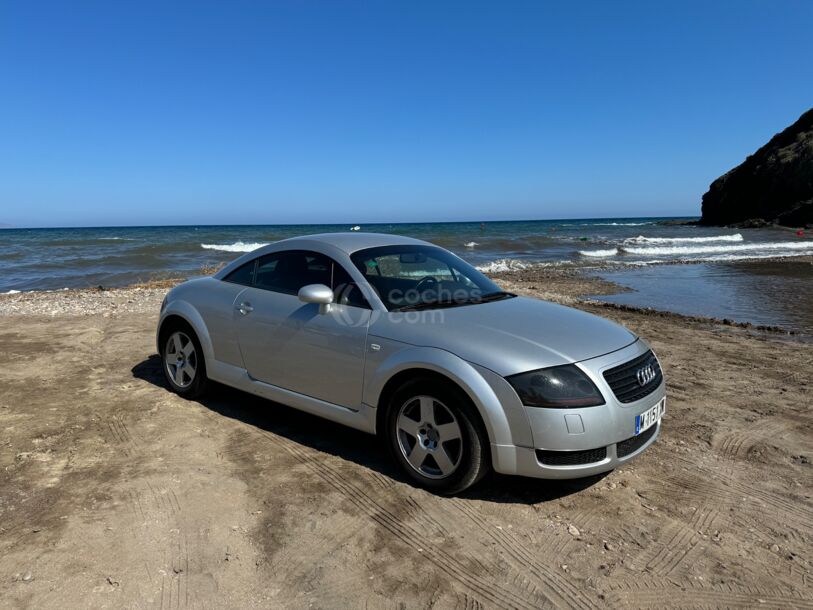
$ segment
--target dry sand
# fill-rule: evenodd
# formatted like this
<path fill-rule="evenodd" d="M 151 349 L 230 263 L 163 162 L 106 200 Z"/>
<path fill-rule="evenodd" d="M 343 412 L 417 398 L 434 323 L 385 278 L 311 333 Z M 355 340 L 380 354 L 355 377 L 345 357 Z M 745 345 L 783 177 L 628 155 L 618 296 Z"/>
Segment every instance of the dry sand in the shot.
<path fill-rule="evenodd" d="M 649 340 L 663 361 L 669 389 L 668 412 L 660 440 L 633 464 L 602 477 L 563 483 L 493 476 L 461 498 L 439 497 L 408 485 L 373 438 L 223 387 L 201 402 L 183 401 L 164 387 L 152 337 L 163 289 L 59 292 L 0 296 L 0 606 L 13 608 L 122 607 L 144 608 L 345 607 L 397 608 L 684 607 L 813 607 L 813 466 L 813 346 L 803 338 L 666 315 L 618 310 L 578 301 L 577 295 L 604 290 L 601 284 L 573 273 L 515 273 L 499 280 L 512 289 L 572 304 L 620 321 Z"/>

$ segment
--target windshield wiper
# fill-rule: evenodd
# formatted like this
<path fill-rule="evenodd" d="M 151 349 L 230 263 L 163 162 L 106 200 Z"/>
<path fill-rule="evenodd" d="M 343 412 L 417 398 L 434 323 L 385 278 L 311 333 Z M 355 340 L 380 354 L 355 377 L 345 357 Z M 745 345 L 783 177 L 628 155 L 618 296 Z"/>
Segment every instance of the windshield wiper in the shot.
<path fill-rule="evenodd" d="M 416 311 L 434 308 L 444 308 L 483 303 L 508 298 L 516 297 L 517 295 L 513 293 L 502 291 L 497 291 L 477 297 L 460 300 L 432 301 L 424 301 L 406 305 L 390 310 L 395 312 L 412 311 Z"/>
<path fill-rule="evenodd" d="M 434 308 L 439 308 L 455 306 L 459 304 L 463 304 L 466 302 L 454 301 L 424 301 L 406 305 L 390 310 L 394 312 L 413 311 Z"/>
<path fill-rule="evenodd" d="M 481 302 L 488 302 L 508 298 L 512 298 L 518 296 L 515 294 L 510 292 L 502 291 L 496 291 L 481 296 L 479 300 Z"/>

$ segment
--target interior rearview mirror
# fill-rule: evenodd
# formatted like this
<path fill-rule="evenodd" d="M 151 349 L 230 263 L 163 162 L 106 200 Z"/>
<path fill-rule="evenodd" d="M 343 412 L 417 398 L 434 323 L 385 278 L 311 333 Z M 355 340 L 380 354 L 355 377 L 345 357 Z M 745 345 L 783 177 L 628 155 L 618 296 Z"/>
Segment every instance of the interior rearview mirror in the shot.
<path fill-rule="evenodd" d="M 427 258 L 425 254 L 421 252 L 410 252 L 400 254 L 399 261 L 403 264 L 413 264 L 424 263 Z"/>

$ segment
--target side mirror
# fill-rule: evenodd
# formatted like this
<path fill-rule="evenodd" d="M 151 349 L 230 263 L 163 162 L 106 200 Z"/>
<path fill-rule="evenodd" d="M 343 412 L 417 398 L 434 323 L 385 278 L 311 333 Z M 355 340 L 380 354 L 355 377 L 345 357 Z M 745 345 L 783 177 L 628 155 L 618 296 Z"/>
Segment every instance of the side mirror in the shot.
<path fill-rule="evenodd" d="M 334 295 L 332 290 L 324 284 L 310 284 L 302 287 L 298 292 L 298 296 L 299 300 L 305 303 L 315 303 L 320 305 L 320 314 L 329 313 L 330 307 L 334 300 Z"/>

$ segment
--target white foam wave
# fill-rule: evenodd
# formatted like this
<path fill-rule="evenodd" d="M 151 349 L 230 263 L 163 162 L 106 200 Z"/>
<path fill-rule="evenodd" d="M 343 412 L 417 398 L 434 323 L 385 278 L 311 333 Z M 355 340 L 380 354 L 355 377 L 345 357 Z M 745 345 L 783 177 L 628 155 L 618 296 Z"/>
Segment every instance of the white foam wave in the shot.
<path fill-rule="evenodd" d="M 12 289 L 2 294 L 9 294 L 7 295 L 17 294 L 21 292 L 20 290 L 16 290 Z"/>
<path fill-rule="evenodd" d="M 203 249 L 231 252 L 249 252 L 269 244 L 265 243 L 245 243 L 239 241 L 231 244 L 200 244 Z"/>
<path fill-rule="evenodd" d="M 616 248 L 611 248 L 613 249 L 608 249 L 588 251 L 579 251 L 579 255 L 590 257 L 608 257 L 617 255 L 620 251 Z"/>
<path fill-rule="evenodd" d="M 677 238 L 655 237 L 649 237 L 641 236 L 625 239 L 624 244 L 667 244 L 690 243 L 727 242 L 742 242 L 744 237 L 740 234 L 724 235 L 698 237 L 681 237 Z"/>
<path fill-rule="evenodd" d="M 787 251 L 778 253 L 736 254 L 731 253 L 719 255 L 690 257 L 686 258 L 659 259 L 637 260 L 625 260 L 609 261 L 615 264 L 627 266 L 647 266 L 679 262 L 684 263 L 730 262 L 754 260 L 760 260 L 782 258 L 790 258 L 811 255 L 813 252 L 799 251 L 796 252 Z"/>
<path fill-rule="evenodd" d="M 528 268 L 528 263 L 514 259 L 500 259 L 475 267 L 480 271 L 486 273 L 496 273 L 516 270 L 520 270 Z"/>
<path fill-rule="evenodd" d="M 115 236 L 113 237 L 101 237 L 98 239 L 103 240 L 120 240 L 133 241 L 133 239 L 131 238 L 127 238 Z"/>
<path fill-rule="evenodd" d="M 629 222 L 625 223 L 613 222 L 609 222 L 605 223 L 564 223 L 560 226 L 569 227 L 579 227 L 602 226 L 643 226 L 655 224 L 654 222 Z"/>
<path fill-rule="evenodd" d="M 732 245 L 675 246 L 635 247 L 625 247 L 621 250 L 626 253 L 647 256 L 670 256 L 737 253 L 735 252 L 772 252 L 774 256 L 779 256 L 778 251 L 788 251 L 792 252 L 805 251 L 813 254 L 813 240 L 795 242 L 760 242 Z"/>
<path fill-rule="evenodd" d="M 813 254 L 813 250 L 809 252 L 803 251 L 791 252 L 791 251 L 776 253 L 750 254 L 727 254 L 700 258 L 699 260 L 706 262 L 720 262 L 746 260 L 753 260 L 768 259 L 780 257 L 788 258 Z"/>
<path fill-rule="evenodd" d="M 651 222 L 627 223 L 609 222 L 611 223 L 593 223 L 584 226 L 642 226 L 654 224 Z"/>
<path fill-rule="evenodd" d="M 464 244 L 464 246 L 468 248 L 473 248 L 480 244 L 477 242 L 472 241 Z"/>

